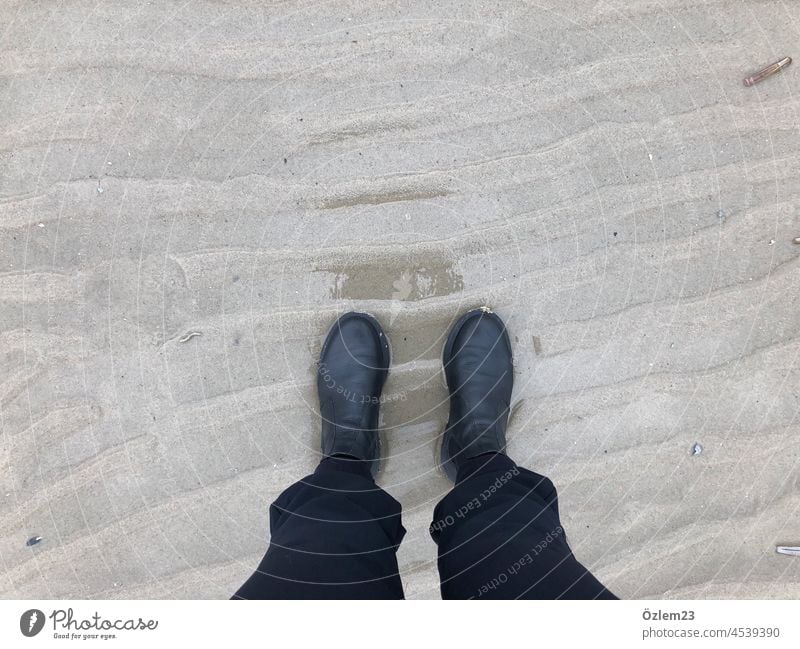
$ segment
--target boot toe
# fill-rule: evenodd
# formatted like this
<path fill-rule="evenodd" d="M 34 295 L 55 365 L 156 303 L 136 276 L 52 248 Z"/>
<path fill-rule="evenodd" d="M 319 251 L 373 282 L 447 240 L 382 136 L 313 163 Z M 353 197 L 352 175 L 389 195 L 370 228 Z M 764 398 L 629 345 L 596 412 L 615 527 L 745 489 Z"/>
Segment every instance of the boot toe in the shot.
<path fill-rule="evenodd" d="M 449 370 L 451 375 L 468 373 L 478 371 L 502 374 L 512 367 L 512 351 L 504 323 L 496 314 L 479 309 L 467 313 L 451 334 L 451 342 L 444 358 L 446 371 Z"/>
<path fill-rule="evenodd" d="M 380 372 L 388 370 L 389 365 L 388 342 L 380 327 L 370 315 L 358 313 L 349 313 L 339 319 L 332 328 L 323 349 L 321 356 L 321 362 L 330 362 L 335 361 L 343 370 L 353 372 L 374 371 Z"/>

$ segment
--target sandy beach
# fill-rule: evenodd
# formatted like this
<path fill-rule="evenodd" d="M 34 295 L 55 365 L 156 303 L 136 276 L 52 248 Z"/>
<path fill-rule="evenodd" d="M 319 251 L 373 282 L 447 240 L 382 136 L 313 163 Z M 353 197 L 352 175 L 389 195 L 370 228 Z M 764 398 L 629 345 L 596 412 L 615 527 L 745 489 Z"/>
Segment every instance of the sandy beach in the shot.
<path fill-rule="evenodd" d="M 344 310 L 365 310 L 379 317 L 391 339 L 393 363 L 382 411 L 384 463 L 377 482 L 403 504 L 407 534 L 398 556 L 407 598 L 439 598 L 435 547 L 428 533 L 433 507 L 451 486 L 433 462 L 449 409 L 439 358 L 448 327 L 466 309 L 488 304 L 505 319 L 515 348 L 514 408 L 509 427 L 509 454 L 519 463 L 551 478 L 559 490 L 562 520 L 576 557 L 622 598 L 800 598 L 800 558 L 776 555 L 775 545 L 800 545 L 800 244 L 800 61 L 750 89 L 741 79 L 782 56 L 800 57 L 800 4 L 750 1 L 636 0 L 475 3 L 326 2 L 48 3 L 9 0 L 0 14 L 0 598 L 227 598 L 253 570 L 269 543 L 268 506 L 286 486 L 311 472 L 320 458 L 314 364 L 327 328 Z"/>

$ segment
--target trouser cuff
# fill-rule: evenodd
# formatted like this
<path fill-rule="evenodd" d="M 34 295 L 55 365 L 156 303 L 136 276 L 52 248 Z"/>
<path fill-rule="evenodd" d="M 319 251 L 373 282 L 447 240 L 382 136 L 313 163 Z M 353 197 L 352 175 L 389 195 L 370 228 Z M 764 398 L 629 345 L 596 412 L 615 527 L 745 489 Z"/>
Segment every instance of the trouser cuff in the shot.
<path fill-rule="evenodd" d="M 466 460 L 459 468 L 457 474 L 456 485 L 468 479 L 476 477 L 487 473 L 507 471 L 516 468 L 517 465 L 504 453 L 486 453 Z"/>

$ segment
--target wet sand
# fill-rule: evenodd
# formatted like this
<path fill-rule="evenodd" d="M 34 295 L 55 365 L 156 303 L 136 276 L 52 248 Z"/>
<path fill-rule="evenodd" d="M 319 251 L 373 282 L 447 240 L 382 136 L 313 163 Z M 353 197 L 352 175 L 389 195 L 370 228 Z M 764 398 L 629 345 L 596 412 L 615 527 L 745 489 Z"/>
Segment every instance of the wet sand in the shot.
<path fill-rule="evenodd" d="M 6 598 L 220 598 L 229 596 L 258 563 L 269 537 L 267 507 L 283 488 L 311 471 L 319 458 L 313 363 L 327 328 L 343 310 L 368 310 L 381 319 L 391 339 L 394 362 L 383 411 L 385 462 L 378 482 L 403 504 L 407 536 L 398 556 L 408 598 L 438 598 L 435 547 L 427 534 L 433 507 L 449 488 L 433 461 L 448 409 L 439 360 L 446 328 L 466 309 L 488 303 L 506 320 L 516 351 L 515 410 L 509 427 L 510 453 L 519 463 L 549 476 L 559 489 L 563 522 L 576 556 L 622 598 L 799 597 L 800 560 L 775 555 L 775 545 L 800 545 L 800 262 L 800 218 L 800 69 L 796 64 L 756 87 L 744 88 L 742 78 L 764 64 L 796 52 L 800 7 L 783 3 L 633 2 L 455 3 L 219 3 L 5 3 L 0 12 L 0 423 L 0 596 Z"/>

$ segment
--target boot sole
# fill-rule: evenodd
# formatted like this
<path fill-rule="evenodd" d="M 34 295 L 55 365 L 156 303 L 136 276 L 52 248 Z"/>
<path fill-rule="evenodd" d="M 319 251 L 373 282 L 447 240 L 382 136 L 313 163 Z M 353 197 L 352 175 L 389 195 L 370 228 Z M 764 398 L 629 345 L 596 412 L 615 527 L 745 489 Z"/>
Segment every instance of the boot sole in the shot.
<path fill-rule="evenodd" d="M 512 349 L 507 330 L 502 319 L 487 307 L 482 307 L 463 314 L 451 329 L 442 351 L 442 365 L 448 392 L 452 395 L 447 369 L 452 356 L 452 351 L 455 340 L 466 322 L 477 314 L 494 319 L 502 330 L 503 338 L 510 349 Z M 456 482 L 457 472 L 457 466 L 453 460 L 444 456 L 450 436 L 450 424 L 449 417 L 442 438 L 439 455 L 439 463 L 444 473 L 452 482 Z"/>
<path fill-rule="evenodd" d="M 391 350 L 388 339 L 382 327 L 376 317 L 368 313 L 362 312 L 348 312 L 338 318 L 331 326 L 320 351 L 319 358 L 323 358 L 334 333 L 336 325 L 353 318 L 359 318 L 366 321 L 371 325 L 378 337 L 382 353 L 382 360 L 386 369 L 382 370 L 380 386 L 381 392 L 388 376 L 388 372 L 391 365 Z M 378 457 L 371 462 L 370 471 L 374 479 L 380 470 L 382 448 L 380 431 L 376 431 L 377 439 L 377 451 Z"/>

